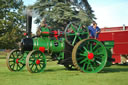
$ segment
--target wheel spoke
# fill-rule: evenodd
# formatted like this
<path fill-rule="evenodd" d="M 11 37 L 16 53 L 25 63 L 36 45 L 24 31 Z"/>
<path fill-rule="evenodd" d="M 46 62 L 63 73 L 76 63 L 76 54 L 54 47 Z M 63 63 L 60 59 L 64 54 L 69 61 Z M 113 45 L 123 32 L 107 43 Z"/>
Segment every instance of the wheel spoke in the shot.
<path fill-rule="evenodd" d="M 9 55 L 11 56 L 8 58 L 12 59 L 15 59 L 13 55 Z"/>
<path fill-rule="evenodd" d="M 19 64 L 18 65 L 20 71 L 20 67 L 21 68 Z M 23 66 L 22 63 L 21 65 Z"/>
<path fill-rule="evenodd" d="M 44 62 L 45 62 L 44 59 L 39 61 L 41 62 L 39 63 Z"/>
<path fill-rule="evenodd" d="M 41 64 L 39 64 L 39 67 L 42 68 Z"/>
<path fill-rule="evenodd" d="M 85 68 L 85 64 L 84 62 L 82 69 L 84 70 Z"/>
<path fill-rule="evenodd" d="M 30 59 L 31 58 L 35 59 L 35 54 L 31 55 Z"/>
<path fill-rule="evenodd" d="M 32 59 L 34 60 L 30 59 L 30 61 L 34 62 L 36 60 Z"/>
<path fill-rule="evenodd" d="M 98 48 L 96 47 L 100 45 L 98 44 L 96 44 L 93 48 L 94 51 L 96 49 L 94 48 Z"/>
<path fill-rule="evenodd" d="M 32 64 L 31 70 L 33 68 L 35 64 Z"/>
<path fill-rule="evenodd" d="M 81 57 L 77 58 L 77 60 L 80 60 L 84 58 L 85 57 Z"/>
<path fill-rule="evenodd" d="M 66 35 L 71 36 L 75 36 L 75 33 L 69 33 Z"/>
<path fill-rule="evenodd" d="M 84 70 L 85 69 L 85 65 L 89 62 L 85 62 L 83 65 L 82 69 Z"/>
<path fill-rule="evenodd" d="M 103 48 L 102 47 L 98 47 L 98 48 L 92 51 L 95 53 L 103 51 Z"/>
<path fill-rule="evenodd" d="M 83 32 L 79 34 L 82 34 L 80 35 L 88 34 L 88 32 Z"/>
<path fill-rule="evenodd" d="M 75 33 L 76 31 L 73 25 L 71 24 L 72 29 Z"/>
<path fill-rule="evenodd" d="M 74 45 L 77 37 L 76 35 L 75 38 L 73 40 L 72 45 Z"/>
<path fill-rule="evenodd" d="M 18 54 L 16 50 L 16 58 L 18 58 Z"/>
<path fill-rule="evenodd" d="M 88 60 L 88 58 L 83 59 L 85 60 L 80 61 L 80 65 L 81 64 Z"/>
<path fill-rule="evenodd" d="M 90 66 L 92 70 L 93 72 L 94 70 L 93 65 L 91 63 Z"/>
<path fill-rule="evenodd" d="M 41 55 L 38 55 L 38 59 L 41 59 Z"/>
<path fill-rule="evenodd" d="M 18 66 L 20 70 L 26 65 L 22 63 L 18 63 Z"/>
<path fill-rule="evenodd" d="M 92 43 L 90 43 L 90 52 L 92 52 Z"/>
<path fill-rule="evenodd" d="M 78 33 L 81 27 L 81 24 L 80 24 L 77 30 Z"/>
<path fill-rule="evenodd" d="M 28 64 L 31 65 L 35 64 L 35 61 L 31 62 Z"/>
<path fill-rule="evenodd" d="M 87 47 L 83 47 L 86 52 L 87 52 L 89 51 L 85 48 Z"/>
<path fill-rule="evenodd" d="M 88 61 L 87 68 L 85 69 L 89 70 L 90 62 L 91 61 Z"/>
<path fill-rule="evenodd" d="M 94 60 L 93 64 L 96 68 L 97 67 L 96 62 Z"/>
<path fill-rule="evenodd" d="M 96 55 L 94 59 L 98 59 L 102 60 L 102 57 L 97 56 Z"/>
<path fill-rule="evenodd" d="M 18 65 L 17 63 L 16 69 L 18 72 Z"/>
<path fill-rule="evenodd" d="M 104 55 L 104 53 L 102 52 L 97 53 L 93 54 L 96 56 L 100 55 Z"/>
<path fill-rule="evenodd" d="M 78 51 L 82 52 L 81 53 L 85 51 L 78 48 Z"/>
<path fill-rule="evenodd" d="M 9 60 L 9 62 L 15 62 L 15 60 Z"/>
<path fill-rule="evenodd" d="M 11 69 L 14 69 L 14 63 L 11 65 L 9 66 L 13 68 Z"/>
<path fill-rule="evenodd" d="M 34 72 L 38 71 L 37 66 L 37 64 L 35 64 L 35 68 Z"/>
<path fill-rule="evenodd" d="M 79 37 L 81 36 L 78 36 L 79 40 L 83 40 Z"/>
<path fill-rule="evenodd" d="M 79 54 L 82 56 L 87 56 L 85 54 L 81 53 Z"/>
<path fill-rule="evenodd" d="M 96 62 L 100 65 L 102 63 L 100 62 L 96 60 Z"/>
<path fill-rule="evenodd" d="M 44 63 L 45 62 L 41 62 L 39 63 L 43 65 Z"/>
<path fill-rule="evenodd" d="M 13 69 L 14 71 L 15 69 L 15 64 L 14 62 Z"/>
<path fill-rule="evenodd" d="M 38 73 L 40 70 L 38 67 L 38 64 L 36 67 Z"/>
<path fill-rule="evenodd" d="M 10 54 L 14 57 L 12 58 L 15 58 L 14 53 Z"/>

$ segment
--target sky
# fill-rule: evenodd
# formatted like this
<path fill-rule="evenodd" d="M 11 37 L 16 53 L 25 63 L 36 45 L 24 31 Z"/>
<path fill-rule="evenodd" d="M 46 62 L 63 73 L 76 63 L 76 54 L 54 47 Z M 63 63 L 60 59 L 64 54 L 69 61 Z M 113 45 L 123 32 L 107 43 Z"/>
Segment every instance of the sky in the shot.
<path fill-rule="evenodd" d="M 36 32 L 38 25 L 34 23 L 35 18 L 33 18 L 32 21 L 32 33 L 35 34 L 36 34 Z M 22 0 L 24 1 L 24 5 L 29 6 L 27 5 L 32 5 L 37 1 L 35 0 Z"/>
<path fill-rule="evenodd" d="M 112 27 L 123 26 L 124 23 L 127 27 L 128 25 L 128 10 L 127 12 L 128 6 L 128 0 L 88 0 L 89 3 L 94 11 L 94 13 L 97 19 L 96 20 L 97 23 L 100 28 L 107 27 Z M 31 5 L 35 3 L 37 1 L 35 0 L 23 0 L 25 5 Z M 37 25 L 33 23 L 32 27 L 32 31 L 34 34 L 37 27 Z"/>
<path fill-rule="evenodd" d="M 100 28 L 101 27 L 110 27 L 123 26 L 123 24 L 127 25 L 128 27 L 128 10 L 127 12 L 128 6 L 128 0 L 88 0 L 88 1 L 92 8 L 95 12 L 94 13 L 97 19 L 98 20 L 96 20 Z"/>

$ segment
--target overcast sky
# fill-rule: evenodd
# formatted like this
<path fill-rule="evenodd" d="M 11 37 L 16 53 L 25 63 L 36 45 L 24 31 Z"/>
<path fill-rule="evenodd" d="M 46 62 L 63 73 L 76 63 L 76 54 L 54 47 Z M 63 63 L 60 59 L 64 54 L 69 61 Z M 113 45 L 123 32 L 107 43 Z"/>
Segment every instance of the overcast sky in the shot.
<path fill-rule="evenodd" d="M 103 28 L 104 27 L 111 27 L 122 26 L 124 24 L 128 26 L 128 10 L 127 12 L 128 6 L 128 0 L 88 0 L 89 3 L 94 11 L 94 13 L 97 19 L 96 22 L 97 22 L 99 27 Z M 35 3 L 37 1 L 35 0 L 23 0 L 25 5 L 30 5 Z M 36 26 L 34 23 L 33 26 L 32 30 L 35 34 Z"/>

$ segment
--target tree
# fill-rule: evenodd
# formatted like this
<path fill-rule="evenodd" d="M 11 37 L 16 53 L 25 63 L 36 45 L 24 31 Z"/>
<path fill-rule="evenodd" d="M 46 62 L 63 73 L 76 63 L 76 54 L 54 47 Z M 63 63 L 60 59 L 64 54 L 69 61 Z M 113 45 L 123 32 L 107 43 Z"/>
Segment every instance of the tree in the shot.
<path fill-rule="evenodd" d="M 85 11 L 89 18 L 93 20 L 96 19 L 94 14 L 92 13 L 94 12 L 91 7 L 87 0 L 69 0 L 74 4 L 78 6 L 78 7 L 83 9 Z"/>
<path fill-rule="evenodd" d="M 25 16 L 24 17 L 22 13 L 23 11 L 23 10 L 25 7 L 23 4 L 22 0 L 0 0 L 0 48 L 4 49 L 5 48 L 16 48 L 17 46 L 17 42 L 19 42 L 22 37 L 23 29 L 24 28 Z"/>
<path fill-rule="evenodd" d="M 41 18 L 45 17 L 47 19 L 47 23 L 53 27 L 54 28 L 56 28 L 65 27 L 67 23 L 69 23 L 71 21 L 79 21 L 79 23 L 84 23 L 85 25 L 89 25 L 95 18 L 94 13 L 93 15 L 93 11 L 90 6 L 87 0 L 37 0 L 37 2 L 32 6 L 30 7 L 33 8 L 40 16 L 40 17 L 36 19 L 36 23 L 39 23 L 41 19 Z"/>

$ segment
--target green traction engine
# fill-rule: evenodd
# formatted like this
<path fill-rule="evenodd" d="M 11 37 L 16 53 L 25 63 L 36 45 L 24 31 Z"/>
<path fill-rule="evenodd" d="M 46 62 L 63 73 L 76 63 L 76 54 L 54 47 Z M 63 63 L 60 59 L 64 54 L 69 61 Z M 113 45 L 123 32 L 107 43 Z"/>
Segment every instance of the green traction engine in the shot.
<path fill-rule="evenodd" d="M 52 30 L 47 27 L 41 27 L 41 32 L 39 36 L 37 36 L 31 37 L 31 31 L 32 17 L 28 15 L 27 18 L 27 37 L 21 40 L 21 44 L 19 49 L 15 49 L 11 51 L 7 57 L 6 62 L 9 70 L 12 71 L 18 71 L 22 70 L 25 66 L 26 65 L 28 71 L 32 73 L 36 73 L 44 71 L 44 70 L 46 66 L 46 61 L 47 63 L 46 57 L 47 55 L 51 56 L 52 59 L 58 61 L 58 64 L 64 65 L 67 69 L 74 69 L 74 68 L 81 71 L 81 72 L 94 73 L 101 71 L 105 66 L 110 66 L 112 61 L 111 55 L 112 57 L 111 49 L 114 45 L 114 43 L 113 41 L 109 41 L 101 42 L 96 39 L 89 39 L 89 34 L 88 29 L 82 26 L 82 24 L 74 23 L 69 23 L 65 29 L 65 31 L 53 30 Z"/>

